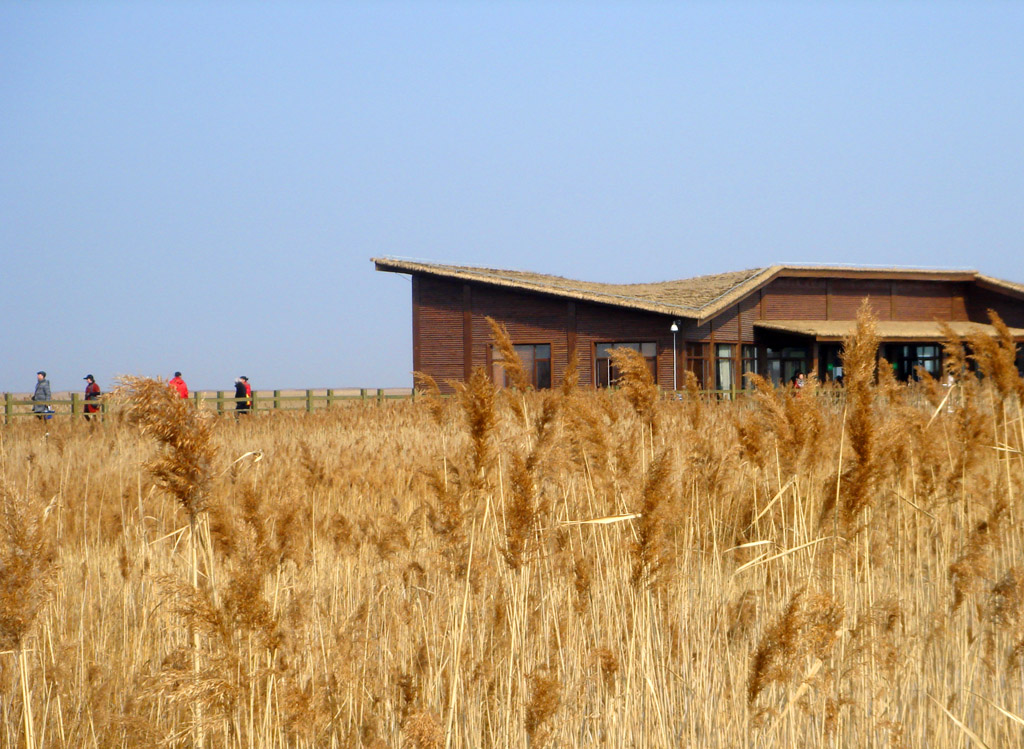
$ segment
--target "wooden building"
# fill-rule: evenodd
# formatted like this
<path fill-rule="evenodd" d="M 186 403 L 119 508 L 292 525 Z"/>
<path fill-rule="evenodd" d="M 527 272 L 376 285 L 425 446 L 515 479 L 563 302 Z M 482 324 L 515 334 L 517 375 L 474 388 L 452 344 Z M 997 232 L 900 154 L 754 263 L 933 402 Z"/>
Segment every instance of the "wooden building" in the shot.
<path fill-rule="evenodd" d="M 693 371 L 703 388 L 721 390 L 743 389 L 745 372 L 757 372 L 777 382 L 786 382 L 799 372 L 815 372 L 823 382 L 841 375 L 840 353 L 843 337 L 853 329 L 856 312 L 866 297 L 879 321 L 880 354 L 892 363 L 899 378 L 908 379 L 919 365 L 936 375 L 941 371 L 943 322 L 960 335 L 981 332 L 994 335 L 986 310 L 993 309 L 1002 317 L 1018 341 L 1024 341 L 1024 286 L 986 276 L 974 271 L 781 265 L 664 282 L 640 284 L 602 284 L 518 271 L 435 264 L 388 258 L 373 259 L 377 270 L 411 275 L 412 284 L 413 367 L 441 382 L 466 379 L 474 367 L 485 367 L 499 382 L 504 378 L 486 320 L 489 316 L 505 325 L 537 388 L 559 386 L 572 350 L 577 352 L 581 385 L 605 386 L 617 378 L 608 351 L 617 346 L 630 346 L 644 355 L 657 382 L 665 389 L 682 386 L 684 370 Z"/>

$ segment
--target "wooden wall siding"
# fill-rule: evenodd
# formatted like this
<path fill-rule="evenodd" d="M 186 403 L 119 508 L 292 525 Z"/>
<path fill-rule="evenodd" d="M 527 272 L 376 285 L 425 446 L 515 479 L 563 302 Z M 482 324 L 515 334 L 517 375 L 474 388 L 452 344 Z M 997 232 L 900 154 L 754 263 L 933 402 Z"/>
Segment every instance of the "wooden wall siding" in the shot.
<path fill-rule="evenodd" d="M 761 309 L 762 319 L 769 320 L 827 320 L 826 295 L 826 280 L 817 278 L 779 278 L 769 284 L 762 290 L 761 301 Z"/>
<path fill-rule="evenodd" d="M 712 334 L 712 322 L 708 321 L 701 325 L 695 325 L 690 321 L 684 320 L 680 330 L 680 339 L 684 339 L 691 342 L 710 342 Z"/>
<path fill-rule="evenodd" d="M 1009 327 L 1024 327 L 1024 302 L 1013 297 L 988 289 L 971 287 L 967 299 L 967 307 L 968 319 L 975 322 L 988 323 L 987 309 L 994 309 Z"/>
<path fill-rule="evenodd" d="M 926 321 L 937 320 L 948 321 L 952 319 L 952 300 L 954 289 L 953 284 L 918 281 L 893 281 L 891 285 L 892 319 L 896 321 Z"/>
<path fill-rule="evenodd" d="M 967 301 L 969 294 L 967 285 L 962 283 L 952 284 L 951 307 L 951 320 L 956 321 L 968 321 Z"/>
<path fill-rule="evenodd" d="M 505 325 L 513 342 L 517 344 L 546 343 L 552 345 L 552 384 L 560 383 L 568 360 L 568 311 L 564 300 L 480 285 L 474 285 L 472 302 L 473 366 L 487 366 L 489 349 L 491 345 L 491 332 L 486 320 L 488 316 Z"/>
<path fill-rule="evenodd" d="M 461 284 L 428 277 L 420 277 L 415 286 L 413 318 L 417 320 L 418 338 L 414 342 L 414 360 L 420 370 L 434 377 L 444 392 L 452 392 L 445 380 L 463 380 L 463 290 Z"/>
<path fill-rule="evenodd" d="M 657 382 L 665 387 L 672 387 L 672 335 L 670 329 L 672 320 L 664 316 L 581 302 L 576 304 L 576 334 L 580 381 L 580 385 L 594 385 L 593 361 L 595 344 L 618 341 L 629 342 L 654 342 L 658 343 Z M 687 334 L 685 324 L 677 335 L 677 345 L 681 348 Z"/>
<path fill-rule="evenodd" d="M 828 303 L 829 319 L 838 320 L 855 320 L 863 298 L 868 297 L 875 315 L 880 322 L 892 320 L 891 282 L 886 280 L 836 279 L 828 281 L 829 295 Z"/>
<path fill-rule="evenodd" d="M 737 343 L 740 339 L 740 322 L 739 307 L 737 304 L 711 320 L 711 325 L 715 342 L 720 343 Z"/>
<path fill-rule="evenodd" d="M 760 293 L 756 293 L 739 302 L 741 327 L 740 332 L 740 341 L 747 343 L 753 343 L 755 339 L 754 334 L 754 323 L 759 319 L 761 314 Z"/>
<path fill-rule="evenodd" d="M 467 360 L 473 366 L 487 366 L 491 334 L 484 317 L 491 316 L 505 324 L 515 343 L 550 343 L 552 347 L 552 378 L 554 387 L 562 382 L 573 338 L 578 355 L 581 386 L 594 383 L 593 360 L 595 343 L 619 341 L 654 341 L 658 344 L 657 379 L 663 387 L 672 387 L 672 319 L 667 316 L 473 284 L 468 291 L 465 283 L 424 276 L 413 277 L 413 367 L 434 377 L 445 392 L 451 392 L 445 381 L 463 379 Z M 808 320 L 854 319 L 862 297 L 869 296 L 880 320 L 971 320 L 988 323 L 986 310 L 993 307 L 1011 327 L 1024 327 L 1024 302 L 1001 292 L 965 283 L 863 279 L 780 278 L 712 320 L 697 327 L 692 320 L 683 320 L 677 339 L 677 351 L 683 352 L 687 341 L 734 343 L 753 341 L 755 320 L 801 319 Z M 471 344 L 467 357 L 465 343 Z"/>

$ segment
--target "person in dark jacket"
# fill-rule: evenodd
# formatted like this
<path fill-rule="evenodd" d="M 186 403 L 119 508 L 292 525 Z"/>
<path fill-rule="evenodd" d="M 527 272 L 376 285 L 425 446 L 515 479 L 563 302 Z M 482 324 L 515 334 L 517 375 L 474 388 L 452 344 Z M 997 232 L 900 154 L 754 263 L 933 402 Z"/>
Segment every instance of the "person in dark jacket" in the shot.
<path fill-rule="evenodd" d="M 84 416 L 86 420 L 90 420 L 90 415 L 98 412 L 99 408 L 98 401 L 101 395 L 101 391 L 92 374 L 88 374 L 84 379 L 87 383 L 85 390 L 85 397 L 86 403 L 84 409 Z"/>
<path fill-rule="evenodd" d="M 33 407 L 33 412 L 37 415 L 37 419 L 43 420 L 50 411 L 48 403 L 51 399 L 51 388 L 45 371 L 39 371 L 37 374 L 37 382 L 34 393 L 31 399 L 36 403 Z"/>
<path fill-rule="evenodd" d="M 235 380 L 235 398 L 241 400 L 236 400 L 235 406 L 236 410 L 236 415 L 241 414 L 247 414 L 249 411 L 249 403 L 245 379 L 244 377 L 240 377 Z"/>

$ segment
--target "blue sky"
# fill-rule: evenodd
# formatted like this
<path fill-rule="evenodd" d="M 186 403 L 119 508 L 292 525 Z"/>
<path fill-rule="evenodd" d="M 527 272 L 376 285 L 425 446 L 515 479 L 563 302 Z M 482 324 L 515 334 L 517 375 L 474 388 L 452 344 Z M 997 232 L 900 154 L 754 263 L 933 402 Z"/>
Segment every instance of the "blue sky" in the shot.
<path fill-rule="evenodd" d="M 657 281 L 786 261 L 967 267 L 1024 282 L 1024 3 L 863 2 L 37 2 L 0 2 L 0 328 L 0 390 L 29 391 L 37 369 L 48 369 L 55 389 L 80 389 L 87 371 L 107 387 L 118 373 L 168 376 L 178 368 L 194 388 L 229 389 L 236 375 L 247 374 L 257 389 L 407 385 L 411 379 L 410 285 L 405 277 L 374 272 L 369 257 L 386 254 L 436 261 L 530 270 L 605 282 Z"/>

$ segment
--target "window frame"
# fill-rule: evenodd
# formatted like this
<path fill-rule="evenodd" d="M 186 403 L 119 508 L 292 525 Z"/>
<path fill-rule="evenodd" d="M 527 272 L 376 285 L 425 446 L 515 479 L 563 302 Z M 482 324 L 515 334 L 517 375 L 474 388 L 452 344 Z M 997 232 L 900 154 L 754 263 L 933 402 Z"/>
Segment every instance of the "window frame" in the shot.
<path fill-rule="evenodd" d="M 684 371 L 692 372 L 696 378 L 699 389 L 705 390 L 711 375 L 710 368 L 710 346 L 709 342 L 693 341 L 687 341 L 684 346 L 685 364 Z"/>
<path fill-rule="evenodd" d="M 745 376 L 749 373 L 756 374 L 760 374 L 758 351 L 758 345 L 751 343 L 739 343 L 740 351 L 740 389 L 748 390 L 755 389 L 750 377 Z"/>
<path fill-rule="evenodd" d="M 536 390 L 549 389 L 553 387 L 554 374 L 553 367 L 553 361 L 554 345 L 548 341 L 512 341 L 513 348 L 531 347 L 535 349 L 532 359 L 531 366 L 525 366 L 529 379 L 529 386 Z M 495 369 L 496 365 L 501 365 L 504 359 L 496 354 L 501 354 L 493 343 L 488 346 L 487 366 L 492 382 L 499 387 L 510 387 L 507 373 L 502 365 L 501 371 L 502 377 L 498 379 Z M 547 385 L 538 384 L 539 363 L 546 362 L 547 366 Z M 540 346 L 548 346 L 548 358 L 541 358 L 536 355 L 536 349 Z M 516 352 L 522 361 L 522 354 L 517 350 Z"/>
<path fill-rule="evenodd" d="M 599 347 L 608 347 L 609 354 L 613 348 L 632 348 L 643 356 L 655 383 L 659 381 L 657 376 L 659 347 L 658 341 L 637 339 L 632 341 L 595 341 L 592 346 L 593 378 L 594 388 L 614 387 L 619 378 L 613 376 L 613 367 L 610 356 L 598 357 L 598 351 Z M 601 383 L 601 362 L 606 362 L 607 378 L 607 383 Z M 648 356 L 643 354 L 643 348 L 646 344 L 654 347 L 654 356 Z"/>

